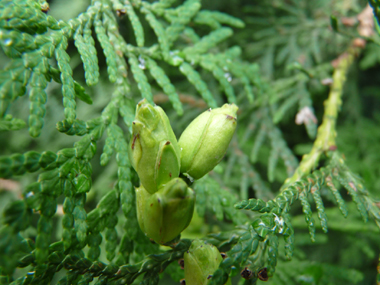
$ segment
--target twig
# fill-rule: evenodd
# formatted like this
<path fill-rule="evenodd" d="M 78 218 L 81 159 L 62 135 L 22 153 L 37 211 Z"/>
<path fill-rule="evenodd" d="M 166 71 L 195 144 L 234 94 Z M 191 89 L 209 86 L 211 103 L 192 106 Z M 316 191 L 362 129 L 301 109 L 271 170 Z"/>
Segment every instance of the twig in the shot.
<path fill-rule="evenodd" d="M 331 63 L 334 67 L 333 80 L 328 98 L 324 103 L 325 109 L 322 123 L 318 129 L 317 137 L 310 152 L 302 157 L 302 159 L 293 176 L 287 179 L 282 187 L 282 192 L 289 185 L 299 180 L 304 176 L 310 173 L 317 165 L 322 154 L 336 149 L 336 121 L 338 113 L 342 103 L 341 99 L 343 91 L 343 87 L 346 80 L 346 74 L 354 59 L 365 45 L 362 38 L 358 39 L 354 39 L 346 52 L 345 52 Z M 359 14 L 358 18 L 360 22 L 359 29 L 359 33 L 363 33 L 367 36 L 369 32 L 368 27 L 374 27 L 370 25 L 368 18 L 372 19 L 371 9 L 367 7 Z"/>
<path fill-rule="evenodd" d="M 196 98 L 193 96 L 186 94 L 179 94 L 179 98 L 181 102 L 197 108 L 203 109 L 207 108 L 207 105 L 204 100 Z M 154 95 L 153 99 L 155 103 L 164 103 L 168 101 L 170 101 L 169 100 L 168 96 L 163 93 L 158 93 Z"/>
<path fill-rule="evenodd" d="M 21 198 L 22 197 L 21 190 L 19 182 L 14 181 L 12 180 L 4 179 L 0 179 L 0 190 L 4 190 L 8 191 L 13 192 L 17 195 L 18 198 Z"/>

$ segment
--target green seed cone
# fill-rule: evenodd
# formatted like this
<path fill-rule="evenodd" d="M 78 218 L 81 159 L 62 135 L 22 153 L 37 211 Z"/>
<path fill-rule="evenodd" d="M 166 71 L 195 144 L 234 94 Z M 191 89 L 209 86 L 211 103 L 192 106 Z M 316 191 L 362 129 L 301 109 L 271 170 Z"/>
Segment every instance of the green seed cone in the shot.
<path fill-rule="evenodd" d="M 193 215 L 195 200 L 195 193 L 181 178 L 174 178 L 155 193 L 151 194 L 146 191 L 143 186 L 136 188 L 137 215 L 139 224 L 143 232 L 159 244 L 163 244 L 172 240 L 178 236 L 189 224 Z"/>
<path fill-rule="evenodd" d="M 129 154 L 132 165 L 138 174 L 140 179 L 141 183 L 148 192 L 152 194 L 156 192 L 162 185 L 179 176 L 180 162 L 180 150 L 176 138 L 172 129 L 168 118 L 163 110 L 158 106 L 153 106 L 145 100 L 140 101 L 136 108 L 136 113 L 135 120 L 132 127 L 133 132 L 129 147 Z"/>
<path fill-rule="evenodd" d="M 186 285 L 204 285 L 209 284 L 211 275 L 218 269 L 219 265 L 223 260 L 219 251 L 214 245 L 208 244 L 203 241 L 199 240 L 194 240 L 191 245 L 188 251 L 184 255 L 184 263 L 185 277 Z M 231 284 L 230 278 L 225 284 Z"/>
<path fill-rule="evenodd" d="M 202 177 L 210 171 L 220 162 L 224 155 L 232 138 L 237 125 L 236 118 L 237 106 L 233 104 L 225 104 L 220 108 L 207 110 L 192 121 L 182 134 L 178 142 L 181 149 L 181 173 L 187 174 L 189 176 L 194 179 L 198 179 Z"/>

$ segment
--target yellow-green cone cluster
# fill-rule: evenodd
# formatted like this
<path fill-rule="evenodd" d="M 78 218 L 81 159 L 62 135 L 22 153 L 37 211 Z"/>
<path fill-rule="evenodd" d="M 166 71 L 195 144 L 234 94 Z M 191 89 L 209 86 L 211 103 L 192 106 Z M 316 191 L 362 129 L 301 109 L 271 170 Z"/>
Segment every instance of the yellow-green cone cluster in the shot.
<path fill-rule="evenodd" d="M 223 260 L 219 251 L 215 246 L 200 240 L 194 240 L 191 245 L 188 251 L 184 255 L 184 263 L 185 277 L 186 285 L 205 285 L 209 284 L 211 278 L 213 273 L 218 269 L 219 265 Z M 230 285 L 231 283 L 230 278 L 225 285 Z"/>
<path fill-rule="evenodd" d="M 178 142 L 171 127 L 168 117 L 160 107 L 151 105 L 144 99 L 137 105 L 135 120 L 132 127 L 133 134 L 129 146 L 129 154 L 132 165 L 138 174 L 141 182 L 140 187 L 136 189 L 138 220 L 141 228 L 147 235 L 158 243 L 163 244 L 174 239 L 188 226 L 192 218 L 195 200 L 195 193 L 179 176 L 181 172 L 191 180 L 199 179 L 213 169 L 222 159 L 231 140 L 236 127 L 236 116 L 237 106 L 233 104 L 226 104 L 220 108 L 206 111 L 195 119 L 186 129 Z"/>

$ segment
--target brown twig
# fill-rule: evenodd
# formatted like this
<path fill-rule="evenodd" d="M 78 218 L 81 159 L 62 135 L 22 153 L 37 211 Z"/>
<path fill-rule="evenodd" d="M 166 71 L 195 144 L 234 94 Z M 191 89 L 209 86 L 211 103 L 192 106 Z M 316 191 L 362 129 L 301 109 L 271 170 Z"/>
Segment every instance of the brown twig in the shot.
<path fill-rule="evenodd" d="M 17 195 L 17 197 L 21 199 L 22 197 L 20 183 L 15 181 L 6 179 L 1 179 L 0 177 L 0 190 L 3 190 L 13 192 Z"/>
<path fill-rule="evenodd" d="M 180 101 L 185 104 L 187 104 L 193 107 L 200 108 L 198 109 L 203 109 L 207 108 L 207 105 L 203 99 L 198 99 L 191 95 L 180 93 L 179 96 Z M 169 101 L 169 100 L 168 96 L 163 93 L 158 93 L 154 95 L 153 99 L 156 104 L 160 104 Z"/>

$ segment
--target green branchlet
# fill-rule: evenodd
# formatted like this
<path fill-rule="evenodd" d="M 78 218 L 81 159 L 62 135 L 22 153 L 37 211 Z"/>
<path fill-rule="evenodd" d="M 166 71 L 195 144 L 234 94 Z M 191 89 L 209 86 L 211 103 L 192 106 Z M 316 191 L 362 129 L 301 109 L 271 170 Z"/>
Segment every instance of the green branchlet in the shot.
<path fill-rule="evenodd" d="M 13 118 L 12 115 L 7 115 L 3 118 L 5 119 L 0 119 L 0 131 L 1 131 L 20 130 L 26 126 L 26 123 L 22 120 L 17 118 Z"/>
<path fill-rule="evenodd" d="M 253 228 L 258 235 L 262 237 L 272 236 L 274 234 L 279 234 L 283 236 L 285 241 L 285 251 L 287 258 L 291 258 L 294 246 L 294 231 L 287 213 L 294 202 L 299 198 L 305 216 L 305 220 L 309 230 L 311 240 L 315 242 L 315 235 L 316 229 L 308 196 L 310 193 L 316 204 L 318 215 L 323 232 L 327 232 L 327 218 L 319 189 L 326 185 L 336 199 L 339 209 L 345 218 L 347 215 L 347 208 L 341 196 L 332 181 L 334 176 L 353 196 L 353 201 L 357 204 L 358 210 L 364 220 L 368 219 L 368 212 L 373 213 L 372 215 L 378 223 L 378 208 L 371 205 L 370 199 L 366 199 L 369 194 L 358 179 L 353 176 L 351 172 L 345 164 L 339 153 L 335 152 L 332 156 L 328 167 L 317 170 L 303 179 L 286 187 L 275 199 L 265 202 L 260 199 L 251 199 L 242 201 L 236 204 L 234 208 L 241 209 L 248 209 L 262 213 L 267 213 L 254 220 L 252 224 Z M 268 269 L 268 276 L 274 269 L 275 263 L 269 260 Z M 350 191 L 348 188 L 361 190 Z"/>
<path fill-rule="evenodd" d="M 142 69 L 140 68 L 138 60 L 135 56 L 131 55 L 129 58 L 129 63 L 131 67 L 131 70 L 135 79 L 137 83 L 137 86 L 141 93 L 143 98 L 145 98 L 149 103 L 153 103 L 153 97 L 150 85 L 149 86 L 148 80 Z M 143 64 L 142 67 L 144 67 L 145 68 Z"/>
<path fill-rule="evenodd" d="M 146 62 L 149 70 L 153 77 L 160 86 L 168 96 L 170 101 L 172 101 L 174 109 L 176 110 L 179 115 L 182 115 L 183 113 L 182 105 L 179 99 L 179 97 L 174 87 L 165 73 L 156 63 L 154 60 L 148 58 Z"/>
<path fill-rule="evenodd" d="M 198 72 L 191 67 L 191 65 L 186 62 L 184 62 L 180 65 L 179 69 L 188 79 L 195 87 L 197 90 L 201 95 L 206 102 L 209 107 L 214 108 L 217 106 L 216 102 L 208 88 L 206 83 L 202 80 Z"/>

